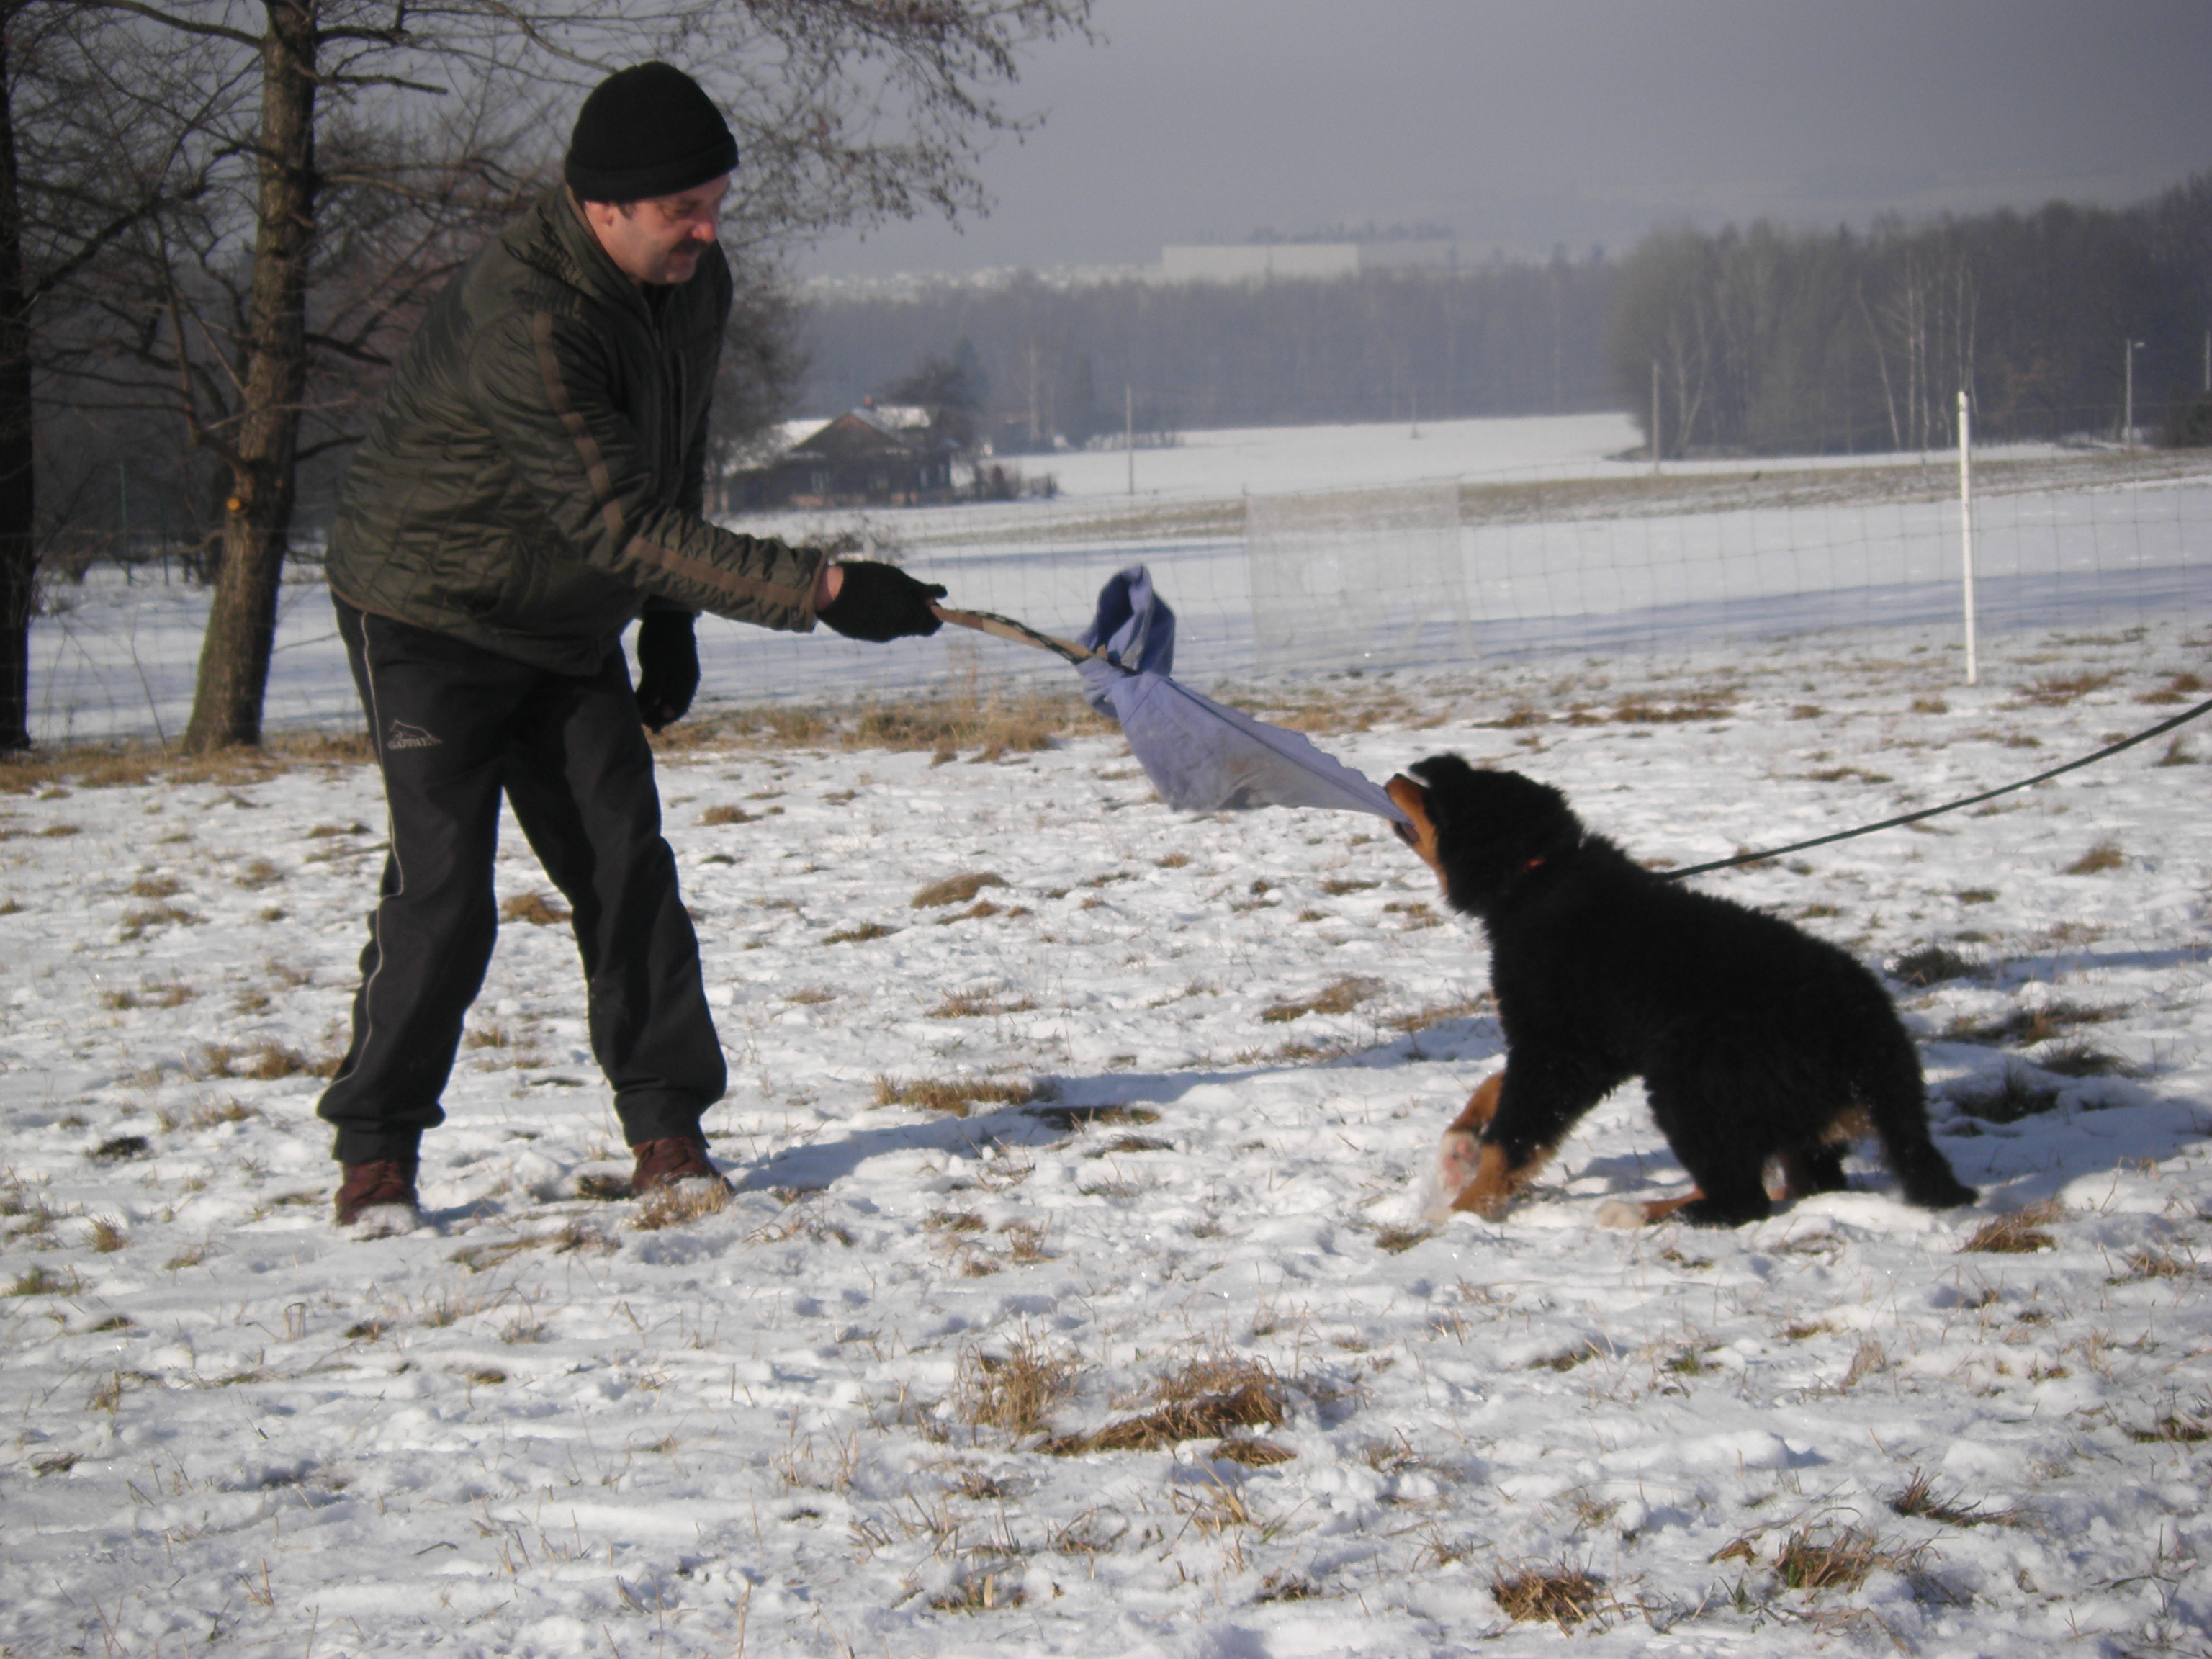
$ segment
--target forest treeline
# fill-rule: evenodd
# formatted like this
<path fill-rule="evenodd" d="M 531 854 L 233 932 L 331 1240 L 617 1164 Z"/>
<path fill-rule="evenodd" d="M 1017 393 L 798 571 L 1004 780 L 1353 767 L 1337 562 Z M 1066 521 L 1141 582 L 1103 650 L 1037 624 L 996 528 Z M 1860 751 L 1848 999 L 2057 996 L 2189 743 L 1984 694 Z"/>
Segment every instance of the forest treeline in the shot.
<path fill-rule="evenodd" d="M 996 288 L 945 285 L 913 298 L 828 298 L 810 304 L 800 337 L 809 369 L 799 398 L 808 412 L 829 414 L 886 391 L 920 362 L 970 349 L 985 374 L 994 428 L 1017 446 L 1031 428 L 1079 444 L 1096 433 L 1121 433 L 1133 402 L 1139 431 L 1578 411 L 1614 407 L 1618 400 L 1605 356 L 1605 322 L 1617 273 L 1601 254 L 1574 261 L 1560 254 L 1547 264 L 1499 263 L 1461 274 L 1372 272 L 1333 280 L 1164 285 L 1135 279 L 1059 287 L 1025 274 Z"/>
<path fill-rule="evenodd" d="M 2212 329 L 2212 173 L 2130 209 L 2065 205 L 1819 232 L 1775 227 L 1656 229 L 1624 257 L 1496 264 L 1455 272 L 1376 272 L 1334 279 L 1164 285 L 1133 279 L 1063 288 L 1024 275 L 997 287 L 947 286 L 910 297 L 824 297 L 809 303 L 803 320 L 801 408 L 825 415 L 910 381 L 918 366 L 954 359 L 979 367 L 1001 448 L 1056 433 L 1073 444 L 1121 431 L 1127 387 L 1140 430 L 1626 410 L 1649 441 L 1656 388 L 1664 453 L 1829 453 L 1908 449 L 1954 442 L 1957 392 L 1970 392 L 1978 433 L 1991 440 L 2119 434 L 2131 354 L 2136 426 L 2208 441 L 2207 331 Z"/>
<path fill-rule="evenodd" d="M 1797 233 L 1763 223 L 1711 232 L 1683 228 L 1652 233 L 1621 261 L 1613 287 L 1608 352 L 1619 394 L 1649 436 L 1655 380 L 1662 449 L 1789 453 L 1912 449 L 1955 442 L 1958 392 L 1969 393 L 1976 435 L 1990 441 L 2119 434 L 2132 374 L 2136 425 L 2201 443 L 2204 393 L 2212 391 L 2212 173 L 2131 208 L 2100 210 L 2055 203 L 2032 213 L 2002 211 L 1915 224 L 1885 220 L 1866 232 Z"/>

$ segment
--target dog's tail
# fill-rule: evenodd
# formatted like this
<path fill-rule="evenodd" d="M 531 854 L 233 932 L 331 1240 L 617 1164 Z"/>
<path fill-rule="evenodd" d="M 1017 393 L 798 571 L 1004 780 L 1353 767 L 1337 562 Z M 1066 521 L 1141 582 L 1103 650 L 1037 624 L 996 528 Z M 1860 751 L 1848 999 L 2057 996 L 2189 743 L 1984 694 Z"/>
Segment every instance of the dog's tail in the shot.
<path fill-rule="evenodd" d="M 1942 1152 L 1936 1146 L 1929 1132 L 1926 1096 L 1918 1057 L 1909 1039 L 1899 1030 L 1893 1041 L 1878 1045 L 1861 1054 L 1854 1092 L 1865 1109 L 1908 1201 L 1923 1208 L 1945 1208 L 1972 1204 L 1979 1197 L 1976 1190 L 1959 1181 Z"/>

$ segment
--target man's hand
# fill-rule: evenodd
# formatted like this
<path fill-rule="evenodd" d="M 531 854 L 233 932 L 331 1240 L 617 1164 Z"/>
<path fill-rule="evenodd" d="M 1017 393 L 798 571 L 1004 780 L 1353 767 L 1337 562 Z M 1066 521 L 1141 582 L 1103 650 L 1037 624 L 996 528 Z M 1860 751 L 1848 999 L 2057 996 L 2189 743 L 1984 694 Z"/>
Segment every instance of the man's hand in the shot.
<path fill-rule="evenodd" d="M 825 584 L 835 595 L 825 604 L 817 604 L 817 618 L 844 636 L 880 643 L 901 637 L 933 635 L 942 625 L 930 602 L 947 596 L 943 585 L 922 584 L 892 565 L 870 561 L 850 561 L 825 568 Z"/>
<path fill-rule="evenodd" d="M 635 641 L 638 677 L 635 694 L 643 723 L 655 733 L 681 717 L 690 705 L 701 678 L 694 630 L 694 617 L 687 611 L 656 610 L 645 612 L 638 623 Z"/>

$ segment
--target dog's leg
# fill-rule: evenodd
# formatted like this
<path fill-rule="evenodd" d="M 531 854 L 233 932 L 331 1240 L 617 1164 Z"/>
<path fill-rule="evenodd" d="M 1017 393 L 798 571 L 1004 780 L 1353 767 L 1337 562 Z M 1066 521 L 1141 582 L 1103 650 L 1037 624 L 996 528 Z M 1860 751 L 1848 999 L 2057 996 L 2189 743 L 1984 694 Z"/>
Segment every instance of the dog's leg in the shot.
<path fill-rule="evenodd" d="M 1466 1131 L 1477 1134 L 1488 1125 L 1495 1115 L 1504 1086 L 1505 1073 L 1501 1070 L 1487 1078 L 1474 1091 L 1462 1112 L 1450 1127 L 1453 1131 Z"/>
<path fill-rule="evenodd" d="M 1446 1203 L 1457 1196 L 1478 1176 L 1480 1164 L 1480 1133 L 1494 1115 L 1504 1078 L 1502 1071 L 1485 1079 L 1473 1093 L 1463 1109 L 1443 1135 L 1439 1147 L 1437 1173 L 1440 1191 Z"/>

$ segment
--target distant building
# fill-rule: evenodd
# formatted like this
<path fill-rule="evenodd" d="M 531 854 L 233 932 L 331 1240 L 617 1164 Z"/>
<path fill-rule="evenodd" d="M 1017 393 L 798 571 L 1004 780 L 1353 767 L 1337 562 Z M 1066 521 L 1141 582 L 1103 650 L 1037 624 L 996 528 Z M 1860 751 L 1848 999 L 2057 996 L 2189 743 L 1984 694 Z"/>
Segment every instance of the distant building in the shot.
<path fill-rule="evenodd" d="M 738 473 L 728 481 L 731 504 L 739 510 L 789 507 L 813 508 L 860 505 L 913 505 L 950 499 L 955 444 L 933 439 L 927 410 L 903 406 L 875 406 L 871 401 L 821 423 L 786 423 L 787 434 L 798 428 L 789 447 L 764 465 Z"/>
<path fill-rule="evenodd" d="M 1163 248 L 1162 277 L 1168 282 L 1203 281 L 1231 283 L 1301 279 L 1328 280 L 1376 270 L 1455 270 L 1463 265 L 1461 244 L 1449 240 L 1408 239 L 1364 242 L 1289 242 L 1250 244 L 1167 246 Z"/>

